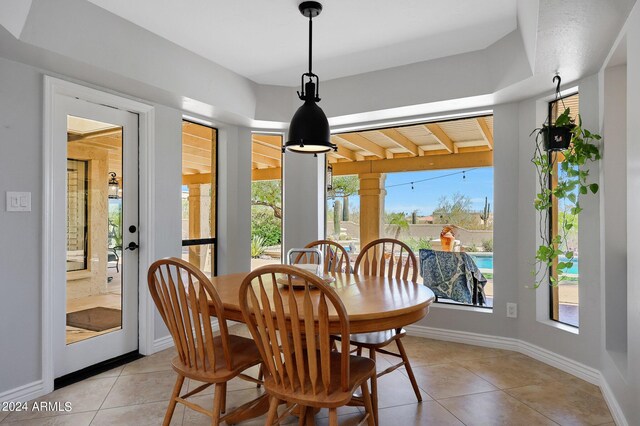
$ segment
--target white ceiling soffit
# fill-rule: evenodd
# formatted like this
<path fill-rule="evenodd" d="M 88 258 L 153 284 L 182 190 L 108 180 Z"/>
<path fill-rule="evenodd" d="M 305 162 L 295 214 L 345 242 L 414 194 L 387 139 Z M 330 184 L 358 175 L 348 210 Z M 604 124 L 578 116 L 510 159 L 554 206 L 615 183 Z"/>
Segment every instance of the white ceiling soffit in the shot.
<path fill-rule="evenodd" d="M 400 1 L 378 0 L 323 0 L 323 12 L 314 22 L 314 70 L 323 81 L 483 49 L 516 29 L 516 0 L 408 0 Z M 298 0 L 248 0 L 236 1 L 214 0 L 187 0 L 179 1 L 161 0 L 88 0 L 113 13 L 258 83 L 291 86 L 298 85 L 300 76 L 307 69 L 307 21 L 297 10 Z"/>
<path fill-rule="evenodd" d="M 0 24 L 8 30 L 15 38 L 19 38 L 31 8 L 32 0 L 0 0 Z"/>

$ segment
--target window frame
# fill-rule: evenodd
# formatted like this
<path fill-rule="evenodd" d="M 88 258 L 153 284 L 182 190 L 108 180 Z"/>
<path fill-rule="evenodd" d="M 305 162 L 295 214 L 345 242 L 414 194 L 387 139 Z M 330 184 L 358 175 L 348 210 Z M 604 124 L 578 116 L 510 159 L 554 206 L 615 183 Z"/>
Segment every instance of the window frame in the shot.
<path fill-rule="evenodd" d="M 181 124 L 185 122 L 208 128 L 213 130 L 215 136 L 212 142 L 212 148 L 215 152 L 215 164 L 212 164 L 212 171 L 215 177 L 215 181 L 212 186 L 215 190 L 215 196 L 212 201 L 215 203 L 215 219 L 213 222 L 213 233 L 214 237 L 205 238 L 183 239 L 181 241 L 181 247 L 188 247 L 200 245 L 212 245 L 213 249 L 212 275 L 217 277 L 218 255 L 218 246 L 217 242 L 218 228 L 218 169 L 219 161 L 218 150 L 219 140 L 218 136 L 219 132 L 218 128 L 198 122 L 184 118 L 182 118 Z M 182 168 L 182 152 L 183 144 L 181 135 L 181 170 Z"/>
<path fill-rule="evenodd" d="M 579 317 L 576 325 L 560 320 L 560 298 L 559 285 L 549 285 L 549 319 L 553 322 L 579 330 Z M 557 199 L 551 195 L 551 206 L 548 211 L 549 217 L 549 222 L 548 231 L 549 241 L 551 241 L 557 233 L 559 214 L 559 204 Z M 551 191 L 557 183 L 559 167 L 557 159 L 552 156 L 558 156 L 557 152 L 547 156 L 550 166 L 553 162 L 553 174 L 549 176 L 548 184 Z M 554 116 L 553 112 L 554 106 L 566 99 L 575 96 L 579 96 L 579 90 L 559 97 L 548 102 L 548 116 L 550 119 Z M 558 261 L 557 257 L 549 268 L 548 275 L 550 281 L 553 276 L 557 281 L 558 277 L 556 268 Z M 561 111 L 556 111 L 556 116 L 562 113 Z M 579 270 L 578 272 L 578 287 L 579 285 Z M 578 310 L 580 305 L 578 295 Z"/>

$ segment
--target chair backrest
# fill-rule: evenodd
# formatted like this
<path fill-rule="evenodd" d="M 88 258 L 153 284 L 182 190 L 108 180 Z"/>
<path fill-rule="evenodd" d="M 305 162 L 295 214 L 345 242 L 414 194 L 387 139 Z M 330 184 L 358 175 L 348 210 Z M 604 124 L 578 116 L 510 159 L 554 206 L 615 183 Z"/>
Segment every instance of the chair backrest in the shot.
<path fill-rule="evenodd" d="M 349 321 L 344 305 L 333 289 L 313 274 L 296 267 L 284 265 L 267 265 L 253 271 L 244 280 L 240 289 L 240 305 L 247 325 L 259 349 L 268 373 L 273 380 L 274 385 L 281 391 L 317 395 L 322 393 L 327 394 L 335 389 L 348 390 L 350 378 L 349 365 Z M 339 334 L 341 338 L 340 371 L 331 371 L 331 334 Z M 335 323 L 339 323 L 339 333 L 329 329 L 330 315 Z M 303 287 L 297 290 L 292 282 Z"/>
<path fill-rule="evenodd" d="M 418 264 L 416 256 L 407 244 L 395 239 L 384 238 L 382 239 L 374 240 L 363 247 L 356 260 L 354 269 L 355 273 L 365 275 L 393 277 L 397 279 L 416 281 L 418 273 Z"/>
<path fill-rule="evenodd" d="M 223 369 L 231 369 L 231 355 L 229 351 L 229 340 L 224 309 L 219 296 L 209 280 L 198 268 L 187 262 L 177 258 L 166 258 L 154 262 L 150 267 L 148 273 L 149 290 L 158 309 L 173 338 L 180 359 L 187 367 L 203 372 L 213 372 Z M 214 345 L 214 338 L 211 323 L 211 315 L 217 316 L 220 329 L 221 345 Z M 216 351 L 223 351 L 225 363 L 221 365 L 216 365 Z"/>
<path fill-rule="evenodd" d="M 324 273 L 337 272 L 342 272 L 351 273 L 351 266 L 348 253 L 344 247 L 335 241 L 327 240 L 318 240 L 306 245 L 306 248 L 318 248 L 323 253 L 324 259 Z M 294 263 L 296 264 L 303 263 L 301 256 Z M 307 262 L 311 264 L 315 262 Z"/>
<path fill-rule="evenodd" d="M 287 253 L 287 260 L 289 265 L 300 264 L 315 264 L 319 265 L 323 263 L 323 253 L 319 249 L 315 248 L 294 248 L 290 249 Z"/>

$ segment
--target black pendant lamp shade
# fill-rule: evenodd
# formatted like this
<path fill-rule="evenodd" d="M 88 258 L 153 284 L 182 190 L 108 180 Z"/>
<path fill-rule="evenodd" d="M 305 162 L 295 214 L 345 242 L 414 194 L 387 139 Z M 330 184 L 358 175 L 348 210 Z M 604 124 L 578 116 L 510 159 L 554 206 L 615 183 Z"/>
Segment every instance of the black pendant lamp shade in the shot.
<path fill-rule="evenodd" d="M 319 85 L 319 77 L 312 72 L 312 18 L 319 15 L 322 8 L 320 3 L 312 1 L 306 1 L 299 5 L 300 12 L 309 19 L 309 72 L 302 74 L 302 88 L 298 95 L 300 99 L 304 101 L 303 105 L 297 110 L 292 119 L 289 127 L 288 138 L 284 146 L 283 151 L 314 154 L 325 153 L 332 150 L 336 151 L 338 147 L 330 142 L 330 129 L 328 121 L 323 111 L 317 104 L 320 100 L 318 89 Z M 309 80 L 304 83 L 305 76 Z"/>

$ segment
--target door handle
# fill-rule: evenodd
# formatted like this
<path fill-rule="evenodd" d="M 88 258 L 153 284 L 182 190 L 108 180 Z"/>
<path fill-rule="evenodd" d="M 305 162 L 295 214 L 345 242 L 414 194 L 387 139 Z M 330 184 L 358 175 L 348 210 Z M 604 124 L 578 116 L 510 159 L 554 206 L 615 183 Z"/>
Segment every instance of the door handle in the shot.
<path fill-rule="evenodd" d="M 130 242 L 126 248 L 125 246 L 125 250 L 135 250 L 139 248 L 139 245 L 134 242 Z"/>

